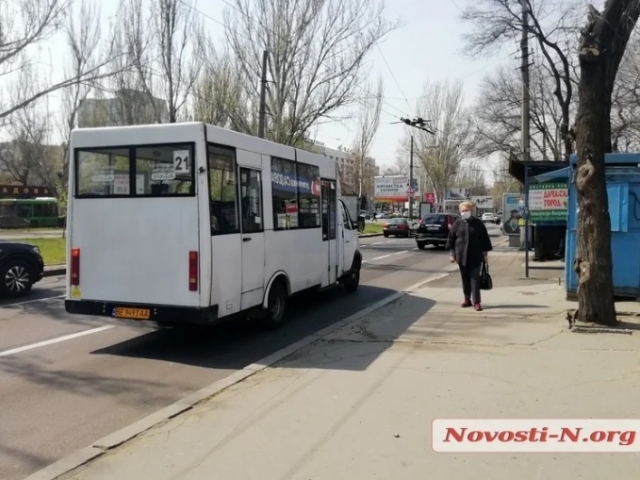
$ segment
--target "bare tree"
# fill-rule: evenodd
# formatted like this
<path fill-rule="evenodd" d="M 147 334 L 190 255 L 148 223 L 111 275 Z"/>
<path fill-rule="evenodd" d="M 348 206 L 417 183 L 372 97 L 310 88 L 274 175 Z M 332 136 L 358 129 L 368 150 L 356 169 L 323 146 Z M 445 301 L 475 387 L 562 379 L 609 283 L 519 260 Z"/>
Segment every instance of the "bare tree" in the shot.
<path fill-rule="evenodd" d="M 353 149 L 352 151 L 357 185 L 357 192 L 359 201 L 361 204 L 364 193 L 370 194 L 373 187 L 373 176 L 370 166 L 371 162 L 369 154 L 374 142 L 380 123 L 380 118 L 382 110 L 382 105 L 384 97 L 384 86 L 382 78 L 380 76 L 375 89 L 367 89 L 373 92 L 372 98 L 363 99 L 357 122 L 357 131 Z"/>
<path fill-rule="evenodd" d="M 13 0 L 2 4 L 3 9 L 0 22 L 0 76 L 4 76 L 15 87 L 11 93 L 1 92 L 0 99 L 0 121 L 6 121 L 9 116 L 51 93 L 78 83 L 95 82 L 112 74 L 106 68 L 117 53 L 110 49 L 107 55 L 78 71 L 69 72 L 59 81 L 44 81 L 35 68 L 38 64 L 38 51 L 51 37 L 60 31 L 73 0 Z M 39 82 L 24 84 L 25 72 L 31 72 L 31 79 L 40 78 Z"/>
<path fill-rule="evenodd" d="M 522 97 L 519 73 L 515 68 L 502 67 L 494 74 L 485 78 L 482 84 L 475 111 L 477 140 L 473 149 L 478 156 L 485 156 L 499 151 L 504 152 L 518 150 L 520 141 Z M 535 64 L 531 70 L 530 113 L 532 158 L 547 160 L 559 160 L 563 158 L 564 143 L 562 139 L 562 112 L 553 94 L 555 83 L 545 68 Z"/>
<path fill-rule="evenodd" d="M 486 159 L 474 158 L 462 162 L 454 180 L 456 187 L 471 189 L 473 195 L 487 195 L 487 187 L 485 177 L 485 170 L 483 167 L 487 164 Z"/>
<path fill-rule="evenodd" d="M 439 198 L 444 198 L 448 189 L 458 173 L 463 160 L 472 150 L 472 123 L 468 110 L 464 107 L 463 86 L 461 82 L 450 83 L 446 81 L 438 83 L 425 83 L 423 94 L 417 105 L 417 110 L 420 117 L 427 119 L 434 134 L 414 129 L 409 133 L 414 135 L 414 154 L 419 160 L 423 169 L 433 185 Z"/>
<path fill-rule="evenodd" d="M 500 207 L 504 193 L 521 193 L 523 185 L 508 173 L 509 157 L 506 153 L 500 153 L 498 159 L 490 168 L 493 179 L 493 184 L 490 190 L 496 204 Z"/>
<path fill-rule="evenodd" d="M 156 38 L 160 63 L 160 83 L 168 104 L 168 119 L 171 124 L 177 121 L 178 113 L 185 104 L 197 78 L 199 70 L 198 56 L 196 50 L 197 44 L 196 40 L 201 24 L 197 21 L 196 12 L 192 4 L 186 0 L 155 0 L 153 7 L 153 15 L 155 20 Z"/>
<path fill-rule="evenodd" d="M 395 159 L 394 163 L 383 168 L 381 173 L 384 175 L 408 175 L 409 166 L 409 162 L 408 155 L 401 154 Z M 402 152 L 404 149 L 402 146 L 400 149 Z"/>
<path fill-rule="evenodd" d="M 268 50 L 270 82 L 266 100 L 268 113 L 267 137 L 278 142 L 293 145 L 301 144 L 310 128 L 324 117 L 330 117 L 335 111 L 356 101 L 359 96 L 358 88 L 363 80 L 366 59 L 376 45 L 396 25 L 384 19 L 384 4 L 378 0 L 233 0 L 232 7 L 226 11 L 225 29 L 232 53 L 237 57 L 244 80 L 243 85 L 248 99 L 252 99 L 251 110 L 257 113 L 263 52 Z M 236 119 L 245 133 L 255 133 L 252 114 L 248 118 Z"/>
<path fill-rule="evenodd" d="M 611 120 L 612 150 L 616 152 L 637 150 L 640 146 L 640 37 L 636 33 L 630 40 L 620 65 L 616 79 L 612 96 L 612 113 Z"/>
<path fill-rule="evenodd" d="M 12 181 L 24 186 L 41 181 L 41 173 L 47 171 L 50 161 L 50 148 L 48 144 L 49 132 L 48 116 L 42 109 L 42 105 L 33 102 L 9 117 L 8 134 L 11 140 L 0 148 L 0 164 L 3 170 L 8 173 Z"/>
<path fill-rule="evenodd" d="M 210 39 L 205 37 L 200 39 L 201 60 L 203 65 L 199 78 L 194 86 L 191 117 L 194 121 L 201 121 L 214 125 L 235 130 L 242 130 L 242 123 L 238 124 L 236 118 L 248 119 L 249 114 L 242 84 L 242 76 L 237 65 L 227 51 L 221 52 L 214 47 Z"/>
<path fill-rule="evenodd" d="M 570 132 L 571 118 L 571 108 L 574 90 L 573 72 L 568 45 L 575 33 L 576 16 L 580 2 L 576 0 L 477 0 L 476 6 L 467 8 L 461 18 L 473 24 L 474 30 L 465 36 L 467 51 L 471 56 L 493 51 L 497 46 L 515 39 L 520 35 L 523 28 L 522 1 L 526 2 L 526 8 L 530 20 L 529 31 L 534 38 L 544 61 L 544 67 L 549 73 L 553 81 L 554 87 L 552 91 L 561 112 L 560 133 L 564 146 L 564 157 L 567 158 L 574 150 L 573 137 Z"/>
<path fill-rule="evenodd" d="M 178 121 L 191 94 L 199 73 L 201 57 L 198 53 L 202 24 L 193 5 L 190 0 L 152 0 L 147 8 L 148 2 L 141 0 L 122 0 L 117 28 L 117 44 L 124 53 L 119 74 L 114 76 L 109 84 L 111 92 L 115 94 L 115 100 L 118 107 L 106 121 L 113 124 L 174 123 Z"/>
<path fill-rule="evenodd" d="M 611 104 L 617 72 L 628 42 L 640 14 L 640 2 L 636 0 L 607 0 L 602 11 L 597 11 L 592 5 L 589 9 L 588 24 L 583 30 L 579 53 L 580 65 L 579 104 L 576 124 L 578 160 L 576 182 L 578 197 L 577 253 L 574 267 L 579 279 L 578 294 L 578 320 L 610 325 L 617 323 L 612 275 L 611 230 L 605 172 L 605 154 L 612 151 L 611 130 Z"/>
<path fill-rule="evenodd" d="M 84 70 L 93 68 L 96 63 L 100 63 L 100 46 L 101 34 L 100 21 L 101 17 L 99 5 L 90 0 L 83 0 L 78 10 L 72 10 L 66 19 L 65 30 L 68 52 L 67 64 L 64 68 L 67 76 L 77 75 Z M 58 195 L 65 195 L 68 176 L 69 160 L 69 148 L 71 131 L 77 126 L 80 107 L 91 91 L 91 85 L 83 82 L 78 82 L 62 90 L 60 133 L 62 140 L 62 155 L 63 161 L 62 170 L 50 175 L 50 186 L 54 187 Z"/>
<path fill-rule="evenodd" d="M 114 26 L 116 47 L 124 53 L 117 61 L 116 73 L 106 81 L 102 90 L 96 92 L 97 102 L 94 111 L 95 118 L 87 119 L 90 124 L 101 125 L 134 125 L 162 122 L 167 109 L 166 102 L 159 101 L 153 96 L 156 89 L 154 70 L 154 57 L 156 53 L 154 45 L 155 31 L 148 12 L 145 8 L 142 0 L 121 0 L 118 10 L 119 14 Z M 114 95 L 109 101 L 116 105 L 116 109 L 106 109 L 105 95 Z"/>

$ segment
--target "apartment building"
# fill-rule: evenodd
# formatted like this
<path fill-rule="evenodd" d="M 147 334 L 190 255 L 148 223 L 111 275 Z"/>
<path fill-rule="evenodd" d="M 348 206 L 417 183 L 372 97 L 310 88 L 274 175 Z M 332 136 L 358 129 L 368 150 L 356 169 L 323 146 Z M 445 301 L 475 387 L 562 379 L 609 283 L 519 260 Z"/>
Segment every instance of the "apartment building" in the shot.
<path fill-rule="evenodd" d="M 130 89 L 122 89 L 115 92 L 114 97 L 110 98 L 97 98 L 85 99 L 80 105 L 78 113 L 78 127 L 85 128 L 107 126 L 132 125 L 159 123 L 168 123 L 169 119 L 167 102 L 141 91 Z"/>
<path fill-rule="evenodd" d="M 321 153 L 337 162 L 340 175 L 342 192 L 347 195 L 351 195 L 358 194 L 360 181 L 359 166 L 357 160 L 351 152 L 346 149 L 339 148 L 335 149 L 316 144 Z M 374 177 L 379 174 L 380 169 L 376 164 L 375 158 L 370 157 L 365 157 L 364 162 L 362 176 L 362 194 L 372 199 L 374 192 Z"/>

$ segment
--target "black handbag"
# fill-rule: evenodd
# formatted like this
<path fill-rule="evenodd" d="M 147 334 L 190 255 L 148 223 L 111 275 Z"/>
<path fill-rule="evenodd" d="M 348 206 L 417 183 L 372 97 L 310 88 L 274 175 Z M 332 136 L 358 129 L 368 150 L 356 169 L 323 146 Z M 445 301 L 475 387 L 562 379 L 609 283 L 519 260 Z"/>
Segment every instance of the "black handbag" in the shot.
<path fill-rule="evenodd" d="M 491 290 L 493 286 L 491 277 L 489 271 L 488 263 L 483 262 L 481 269 L 480 280 L 480 290 Z"/>

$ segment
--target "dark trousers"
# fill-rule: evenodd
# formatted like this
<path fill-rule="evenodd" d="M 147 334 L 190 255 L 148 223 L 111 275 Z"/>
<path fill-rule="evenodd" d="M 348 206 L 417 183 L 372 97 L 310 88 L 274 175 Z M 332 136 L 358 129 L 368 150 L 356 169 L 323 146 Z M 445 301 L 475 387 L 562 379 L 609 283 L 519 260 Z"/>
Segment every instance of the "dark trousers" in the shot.
<path fill-rule="evenodd" d="M 459 265 L 462 281 L 464 297 L 470 300 L 474 303 L 481 303 L 480 277 L 482 264 L 479 264 L 475 266 L 465 266 Z"/>

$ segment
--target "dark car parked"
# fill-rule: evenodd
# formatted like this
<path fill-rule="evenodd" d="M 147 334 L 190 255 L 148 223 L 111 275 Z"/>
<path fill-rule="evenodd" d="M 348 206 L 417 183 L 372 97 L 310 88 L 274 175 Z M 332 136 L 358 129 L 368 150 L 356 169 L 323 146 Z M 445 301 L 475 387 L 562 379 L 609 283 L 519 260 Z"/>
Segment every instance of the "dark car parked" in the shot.
<path fill-rule="evenodd" d="M 28 244 L 17 242 L 3 242 L 0 242 L 0 297 L 7 298 L 16 298 L 25 295 L 31 290 L 32 286 L 43 278 L 44 270 L 44 263 L 38 247 Z"/>
<path fill-rule="evenodd" d="M 416 231 L 416 241 L 418 248 L 423 249 L 428 245 L 433 245 L 437 247 L 444 247 L 448 238 L 450 228 L 460 216 L 453 214 L 427 214 L 421 221 Z"/>
<path fill-rule="evenodd" d="M 384 237 L 388 237 L 391 235 L 400 236 L 409 238 L 412 234 L 411 226 L 408 220 L 404 218 L 392 218 L 386 222 L 383 226 L 383 233 Z"/>

